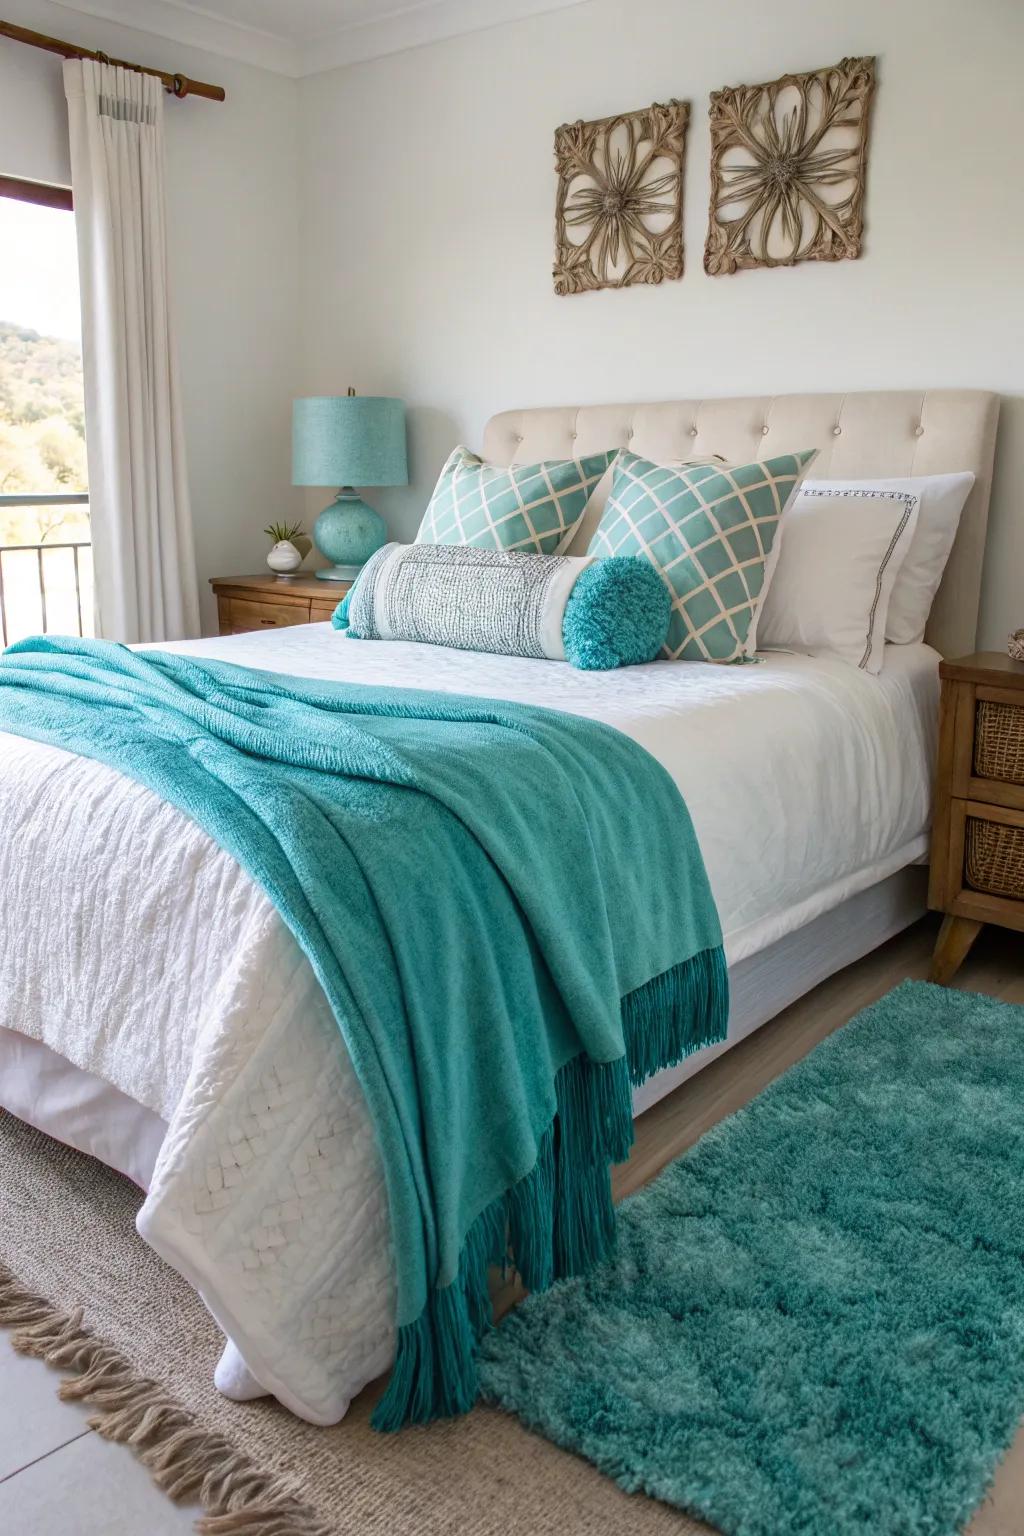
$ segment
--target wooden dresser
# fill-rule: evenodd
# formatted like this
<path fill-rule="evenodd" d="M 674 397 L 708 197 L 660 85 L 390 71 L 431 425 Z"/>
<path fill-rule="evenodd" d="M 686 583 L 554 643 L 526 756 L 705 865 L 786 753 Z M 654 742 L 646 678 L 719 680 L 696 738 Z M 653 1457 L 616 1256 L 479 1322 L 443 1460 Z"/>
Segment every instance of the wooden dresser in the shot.
<path fill-rule="evenodd" d="M 938 766 L 929 889 L 929 906 L 946 914 L 933 957 L 931 979 L 944 985 L 952 979 L 985 922 L 990 922 L 1024 933 L 1024 665 L 998 653 L 982 653 L 940 665 L 942 688 Z"/>
<path fill-rule="evenodd" d="M 349 583 L 321 581 L 309 575 L 291 576 L 261 575 L 211 579 L 211 586 L 217 598 L 220 635 L 227 635 L 288 626 L 329 621 L 338 603 L 349 589 Z"/>

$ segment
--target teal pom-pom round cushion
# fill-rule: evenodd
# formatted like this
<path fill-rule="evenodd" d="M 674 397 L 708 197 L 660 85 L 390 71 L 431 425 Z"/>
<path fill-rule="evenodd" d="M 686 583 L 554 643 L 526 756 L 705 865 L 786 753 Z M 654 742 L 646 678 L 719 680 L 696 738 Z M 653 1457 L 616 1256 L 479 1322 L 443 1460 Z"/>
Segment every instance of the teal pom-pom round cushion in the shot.
<path fill-rule="evenodd" d="M 671 613 L 671 596 L 659 573 L 643 556 L 613 556 L 593 562 L 580 575 L 572 588 L 563 619 L 562 636 L 568 661 L 577 669 L 604 670 L 652 661 L 666 642 Z"/>

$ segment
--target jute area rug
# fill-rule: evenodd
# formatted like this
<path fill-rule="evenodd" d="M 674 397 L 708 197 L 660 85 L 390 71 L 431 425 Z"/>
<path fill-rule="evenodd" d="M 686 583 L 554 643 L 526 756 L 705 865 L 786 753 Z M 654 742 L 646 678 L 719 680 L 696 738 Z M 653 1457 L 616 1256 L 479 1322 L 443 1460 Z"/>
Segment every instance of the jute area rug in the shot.
<path fill-rule="evenodd" d="M 168 1495 L 208 1511 L 195 1528 L 209 1536 L 452 1536 L 609 1536 L 705 1536 L 709 1528 L 641 1495 L 627 1495 L 590 1465 L 529 1433 L 508 1415 L 481 1406 L 463 1419 L 385 1437 L 370 1430 L 367 1393 L 334 1429 L 313 1428 L 269 1402 L 233 1405 L 217 1394 L 211 1378 L 223 1341 L 198 1296 L 137 1237 L 133 1221 L 142 1195 L 129 1181 L 40 1134 L 0 1110 L 0 1324 L 11 1329 L 15 1348 L 45 1360 L 61 1374 L 60 1394 L 92 1404 L 98 1433 L 130 1446 Z"/>

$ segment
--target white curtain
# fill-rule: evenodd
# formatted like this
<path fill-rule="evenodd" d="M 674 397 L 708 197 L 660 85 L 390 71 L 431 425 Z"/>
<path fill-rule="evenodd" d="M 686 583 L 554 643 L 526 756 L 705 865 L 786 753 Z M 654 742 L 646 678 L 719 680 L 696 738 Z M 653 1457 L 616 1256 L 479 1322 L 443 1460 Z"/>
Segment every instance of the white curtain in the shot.
<path fill-rule="evenodd" d="M 177 363 L 168 292 L 163 139 L 163 86 L 157 78 L 92 60 L 68 60 L 63 68 L 69 110 L 72 184 L 80 269 L 87 443 L 96 602 L 96 634 L 126 643 L 186 638 L 199 635 L 199 609 Z"/>

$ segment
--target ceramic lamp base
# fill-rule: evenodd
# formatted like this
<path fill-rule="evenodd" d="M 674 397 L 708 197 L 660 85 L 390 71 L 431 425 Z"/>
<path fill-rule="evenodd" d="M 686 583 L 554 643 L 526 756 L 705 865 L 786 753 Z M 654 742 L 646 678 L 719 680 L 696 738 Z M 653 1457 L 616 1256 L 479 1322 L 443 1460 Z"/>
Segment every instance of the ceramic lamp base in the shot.
<path fill-rule="evenodd" d="M 384 520 L 349 487 L 344 487 L 333 502 L 320 513 L 313 528 L 313 538 L 318 549 L 331 564 L 330 570 L 317 571 L 317 577 L 326 580 L 352 580 L 371 555 L 388 540 Z"/>

